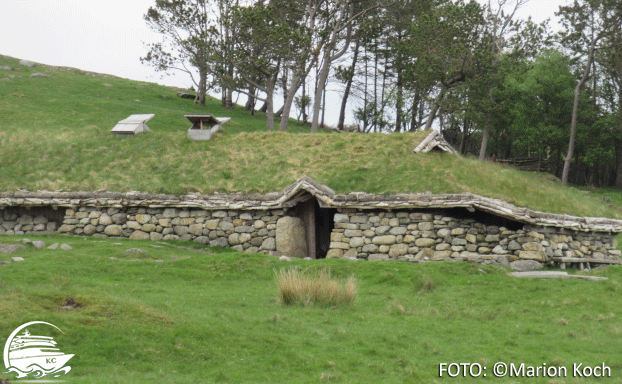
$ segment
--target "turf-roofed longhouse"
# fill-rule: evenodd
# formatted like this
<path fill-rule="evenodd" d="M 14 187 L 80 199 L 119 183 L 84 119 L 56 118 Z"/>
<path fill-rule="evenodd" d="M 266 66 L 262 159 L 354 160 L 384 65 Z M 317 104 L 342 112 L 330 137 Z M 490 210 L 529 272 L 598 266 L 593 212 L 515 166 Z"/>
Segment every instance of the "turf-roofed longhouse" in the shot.
<path fill-rule="evenodd" d="M 33 192 L 21 191 L 0 193 L 0 233 L 11 234 L 52 232 L 101 237 L 120 237 L 151 240 L 174 239 L 194 241 L 208 245 L 230 247 L 240 251 L 297 257 L 416 261 L 447 260 L 465 260 L 483 263 L 578 263 L 582 266 L 620 263 L 620 251 L 616 250 L 615 236 L 622 231 L 622 220 L 551 214 L 515 206 L 506 202 L 469 193 L 451 194 L 408 194 L 376 195 L 360 192 L 337 194 L 328 187 L 305 176 L 280 192 L 264 194 L 167 195 L 138 193 L 88 192 Z"/>

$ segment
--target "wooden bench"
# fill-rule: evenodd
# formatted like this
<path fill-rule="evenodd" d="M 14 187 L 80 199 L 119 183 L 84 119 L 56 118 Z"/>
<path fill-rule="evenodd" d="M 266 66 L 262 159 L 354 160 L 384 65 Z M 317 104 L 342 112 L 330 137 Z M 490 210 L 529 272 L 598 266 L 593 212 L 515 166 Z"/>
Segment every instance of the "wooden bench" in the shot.
<path fill-rule="evenodd" d="M 607 265 L 615 264 L 617 265 L 622 264 L 621 260 L 612 260 L 589 258 L 567 257 L 553 257 L 551 258 L 554 262 L 559 263 L 561 269 L 565 269 L 567 264 L 578 264 L 580 270 L 588 269 L 589 271 L 591 268 L 591 264 L 609 264 Z"/>

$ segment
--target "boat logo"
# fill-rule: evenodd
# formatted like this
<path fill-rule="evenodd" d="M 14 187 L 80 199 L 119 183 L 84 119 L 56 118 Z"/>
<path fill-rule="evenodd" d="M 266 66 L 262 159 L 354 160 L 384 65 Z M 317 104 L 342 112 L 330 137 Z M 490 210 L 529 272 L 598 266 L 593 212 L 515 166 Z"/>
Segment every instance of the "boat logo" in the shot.
<path fill-rule="evenodd" d="M 41 324 L 55 329 L 62 333 L 60 329 L 54 325 L 46 322 L 38 321 L 34 321 L 23 324 L 12 332 L 7 341 L 4 348 L 4 363 L 8 373 L 16 373 L 18 378 L 32 377 L 39 378 L 46 376 L 60 377 L 61 374 L 67 374 L 72 368 L 64 365 L 75 355 L 71 354 L 65 354 L 58 349 L 53 337 L 33 335 L 27 328 L 37 324 Z M 37 330 L 41 329 L 41 326 L 37 326 Z"/>

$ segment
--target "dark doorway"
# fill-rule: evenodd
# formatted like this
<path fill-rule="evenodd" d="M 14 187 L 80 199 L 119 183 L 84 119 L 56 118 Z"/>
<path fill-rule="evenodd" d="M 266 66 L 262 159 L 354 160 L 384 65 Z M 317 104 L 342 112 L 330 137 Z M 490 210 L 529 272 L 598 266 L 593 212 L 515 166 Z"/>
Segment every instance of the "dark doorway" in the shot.
<path fill-rule="evenodd" d="M 316 251 L 315 258 L 325 258 L 329 250 L 331 234 L 334 227 L 334 216 L 337 210 L 328 208 L 321 208 L 316 199 L 313 199 L 315 207 L 315 249 Z"/>
<path fill-rule="evenodd" d="M 321 208 L 316 198 L 312 198 L 296 205 L 295 210 L 297 217 L 301 218 L 304 222 L 308 256 L 316 259 L 321 258 L 325 258 L 329 250 L 331 233 L 334 227 L 334 215 L 337 210 L 333 209 Z"/>

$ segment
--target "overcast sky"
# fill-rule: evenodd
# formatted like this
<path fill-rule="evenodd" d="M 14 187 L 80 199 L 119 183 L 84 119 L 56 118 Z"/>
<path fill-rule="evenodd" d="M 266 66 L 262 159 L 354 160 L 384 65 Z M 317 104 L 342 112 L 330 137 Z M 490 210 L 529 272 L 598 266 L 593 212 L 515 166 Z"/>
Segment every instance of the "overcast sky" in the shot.
<path fill-rule="evenodd" d="M 159 41 L 159 36 L 148 29 L 143 17 L 149 7 L 155 4 L 154 0 L 0 0 L 0 54 L 51 65 L 72 67 L 84 70 L 115 75 L 120 77 L 188 88 L 192 83 L 186 75 L 161 78 L 161 74 L 140 63 L 140 57 L 145 55 L 147 51 L 145 43 Z M 529 14 L 536 23 L 548 18 L 554 19 L 559 6 L 570 3 L 570 0 L 531 0 L 521 10 L 518 16 L 525 19 Z M 327 123 L 336 124 L 337 116 L 331 116 Z M 484 3 L 488 0 L 477 0 Z"/>

